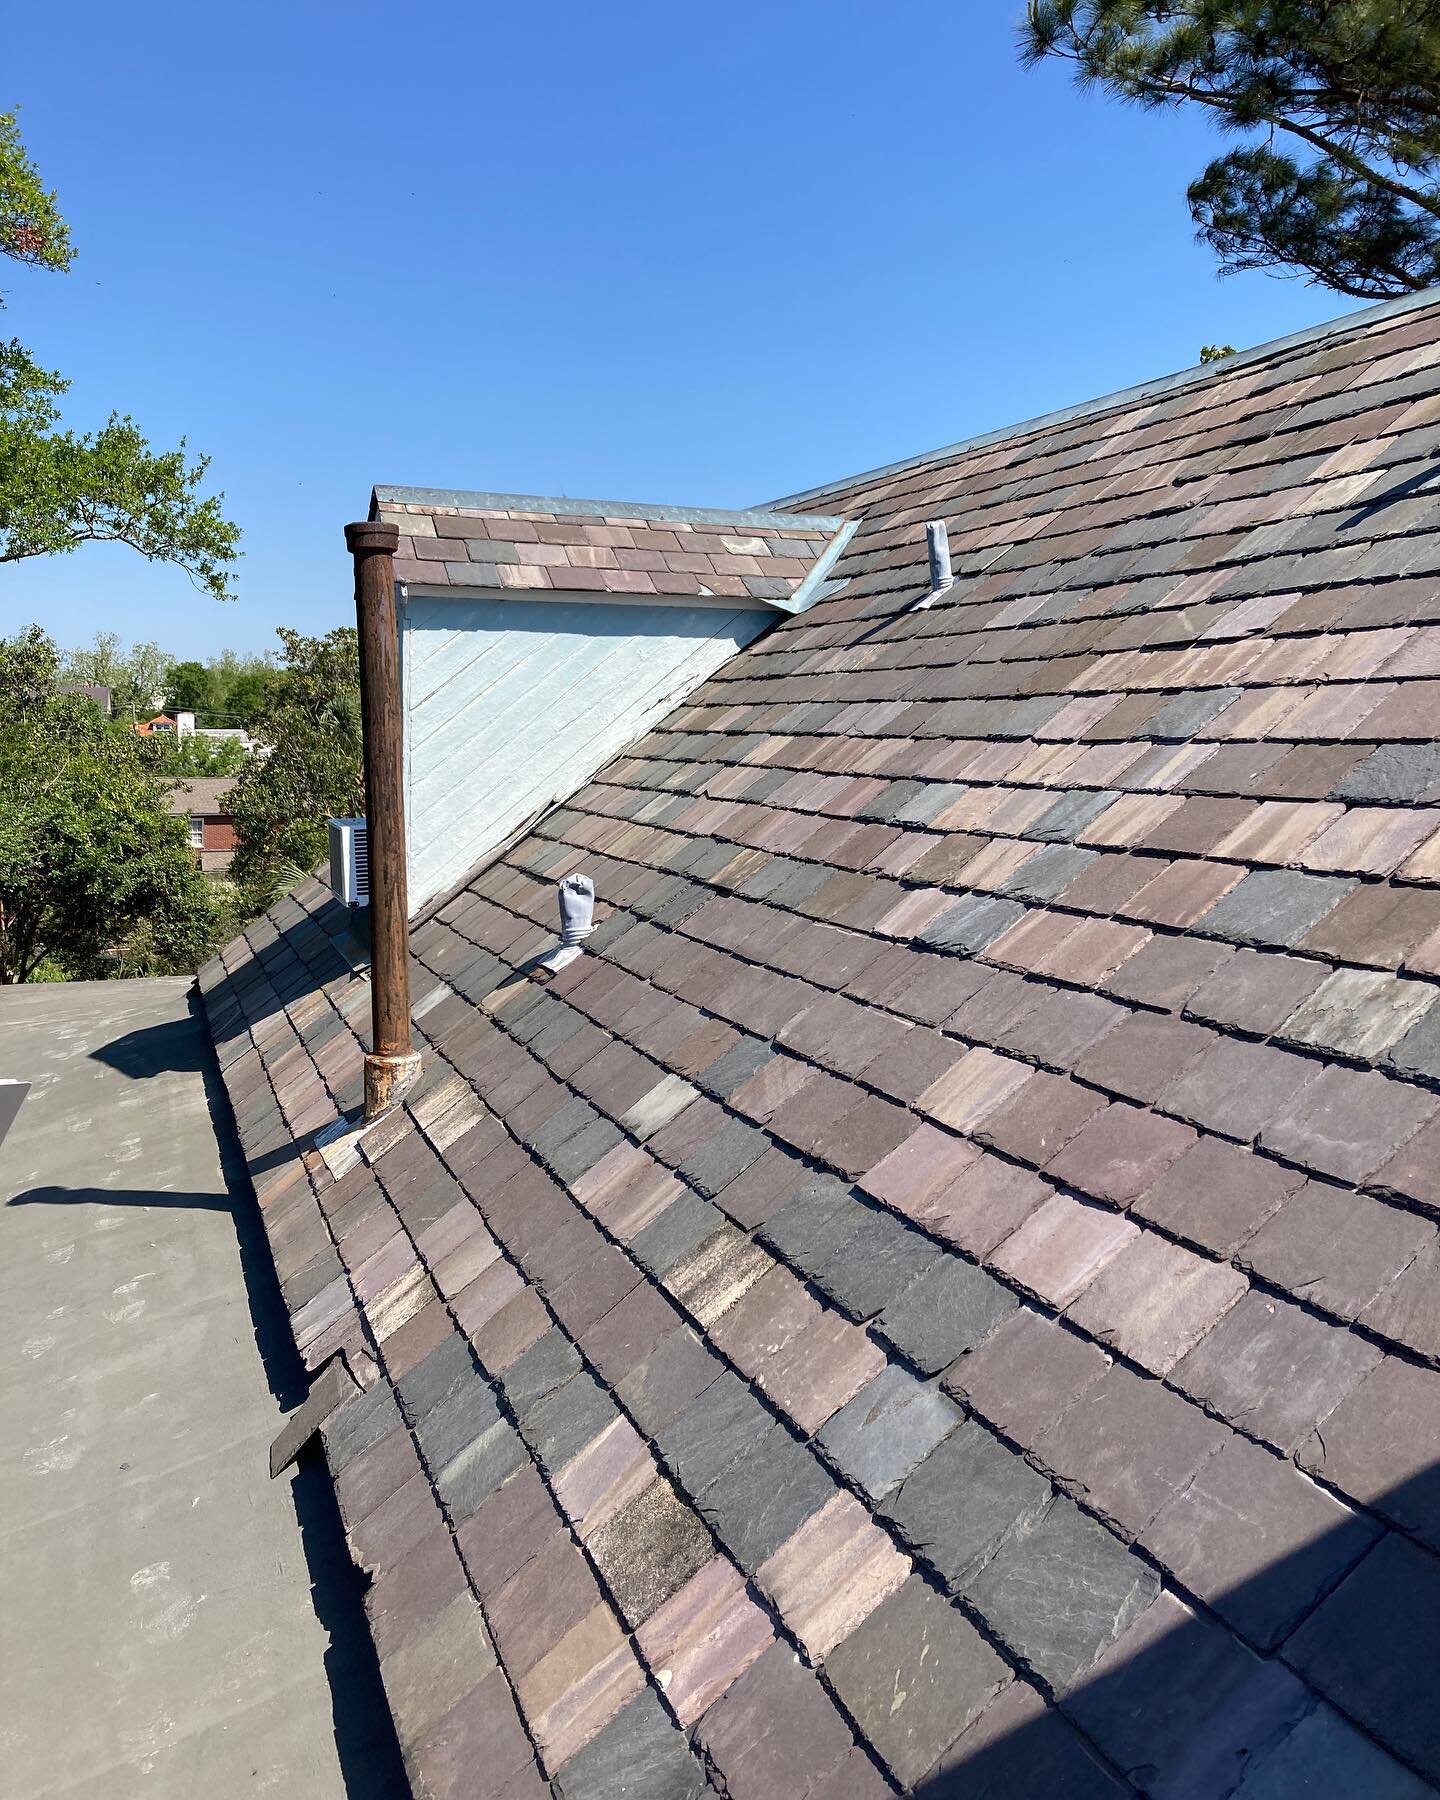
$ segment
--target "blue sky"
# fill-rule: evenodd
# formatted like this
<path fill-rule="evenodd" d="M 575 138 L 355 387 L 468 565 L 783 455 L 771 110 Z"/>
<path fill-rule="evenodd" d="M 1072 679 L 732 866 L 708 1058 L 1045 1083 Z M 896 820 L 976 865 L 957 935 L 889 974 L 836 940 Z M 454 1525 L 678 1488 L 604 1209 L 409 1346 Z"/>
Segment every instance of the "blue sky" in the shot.
<path fill-rule="evenodd" d="M 170 570 L 108 546 L 0 569 L 0 629 L 40 620 L 67 646 L 107 627 L 187 654 L 270 648 L 277 623 L 318 632 L 351 616 L 343 522 L 363 516 L 374 481 L 719 505 L 748 505 L 1193 364 L 1204 341 L 1252 345 L 1352 309 L 1340 296 L 1260 274 L 1219 281 L 1188 220 L 1182 193 L 1215 144 L 1204 122 L 1076 94 L 1059 67 L 1021 71 L 1012 48 L 1019 1 L 732 0 L 724 9 L 553 0 L 548 6 L 259 0 L 245 7 L 80 4 L 11 10 L 1 107 L 20 103 L 27 142 L 71 223 L 80 254 L 69 277 L 5 270 L 6 329 L 73 380 L 66 420 L 82 428 L 127 409 L 157 444 L 188 436 L 246 533 L 236 602 L 222 607 Z"/>

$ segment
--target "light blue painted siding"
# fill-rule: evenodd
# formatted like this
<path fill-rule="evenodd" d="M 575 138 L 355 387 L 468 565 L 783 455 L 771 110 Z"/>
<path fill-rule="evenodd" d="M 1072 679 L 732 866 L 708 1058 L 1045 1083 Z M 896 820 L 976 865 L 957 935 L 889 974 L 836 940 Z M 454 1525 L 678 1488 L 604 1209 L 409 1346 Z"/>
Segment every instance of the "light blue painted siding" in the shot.
<path fill-rule="evenodd" d="M 538 809 L 574 790 L 771 622 L 774 612 L 520 599 L 457 599 L 411 596 L 401 606 L 401 659 L 405 709 L 410 902 L 413 910 L 457 883 L 480 858 Z"/>

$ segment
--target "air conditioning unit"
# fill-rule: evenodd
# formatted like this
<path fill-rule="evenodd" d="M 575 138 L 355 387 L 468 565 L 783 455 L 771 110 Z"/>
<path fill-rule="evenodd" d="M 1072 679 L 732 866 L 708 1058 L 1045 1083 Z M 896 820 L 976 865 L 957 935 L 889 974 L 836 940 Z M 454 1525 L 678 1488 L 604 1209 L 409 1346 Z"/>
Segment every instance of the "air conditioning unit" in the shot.
<path fill-rule="evenodd" d="M 367 826 L 364 818 L 331 819 L 328 823 L 329 835 L 330 884 L 336 899 L 348 906 L 367 906 L 369 902 L 369 871 Z"/>

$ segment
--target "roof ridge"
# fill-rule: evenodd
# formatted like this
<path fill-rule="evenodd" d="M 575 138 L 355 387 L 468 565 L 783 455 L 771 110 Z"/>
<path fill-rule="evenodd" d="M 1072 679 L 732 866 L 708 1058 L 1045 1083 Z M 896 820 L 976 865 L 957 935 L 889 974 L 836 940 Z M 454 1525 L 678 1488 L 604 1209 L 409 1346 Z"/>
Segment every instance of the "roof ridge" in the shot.
<path fill-rule="evenodd" d="M 768 507 L 729 509 L 571 497 L 385 485 L 378 484 L 373 488 L 372 507 L 384 503 L 432 508 L 445 507 L 504 512 L 540 512 L 561 516 L 580 514 L 644 520 L 665 520 L 732 525 L 800 527 L 810 526 L 832 531 L 842 522 L 840 516 L 784 514 Z"/>
<path fill-rule="evenodd" d="M 1204 363 L 1004 426 L 994 428 L 891 463 L 845 475 L 819 485 L 777 498 L 767 504 L 777 508 L 812 501 L 872 481 L 1050 428 L 1232 374 L 1236 370 L 1332 337 L 1363 330 L 1385 319 L 1440 303 L 1440 286 L 1412 294 L 1403 295 L 1272 340 L 1208 364 Z"/>

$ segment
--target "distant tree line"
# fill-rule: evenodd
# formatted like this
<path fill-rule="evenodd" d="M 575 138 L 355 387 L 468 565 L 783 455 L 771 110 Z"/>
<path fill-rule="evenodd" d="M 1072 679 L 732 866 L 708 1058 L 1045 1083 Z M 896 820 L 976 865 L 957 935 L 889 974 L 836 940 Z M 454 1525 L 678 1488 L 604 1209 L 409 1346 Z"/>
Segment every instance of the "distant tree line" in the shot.
<path fill-rule="evenodd" d="M 223 650 L 206 660 L 178 660 L 153 642 L 139 642 L 127 648 L 116 633 L 101 631 L 88 646 L 73 648 L 64 659 L 64 680 L 109 688 L 116 715 L 140 721 L 158 712 L 191 711 L 200 726 L 252 729 L 275 685 L 277 670 L 274 656 Z"/>
<path fill-rule="evenodd" d="M 356 633 L 345 628 L 314 639 L 282 628 L 276 661 L 223 652 L 205 663 L 174 663 L 150 643 L 124 651 L 113 633 L 64 658 L 41 627 L 0 642 L 0 983 L 193 972 L 226 940 L 325 858 L 327 818 L 363 812 Z M 167 800 L 176 778 L 197 774 L 235 775 L 220 803 L 235 816 L 238 847 L 229 881 L 218 883 L 201 872 L 189 845 L 186 820 L 172 813 Z M 153 716 L 155 698 L 199 713 L 190 671 L 198 671 L 218 700 L 208 716 L 233 710 L 262 748 L 249 755 L 238 741 L 141 737 L 130 714 Z M 106 686 L 119 698 L 119 715 L 107 719 L 90 699 L 70 690 L 78 683 Z"/>

